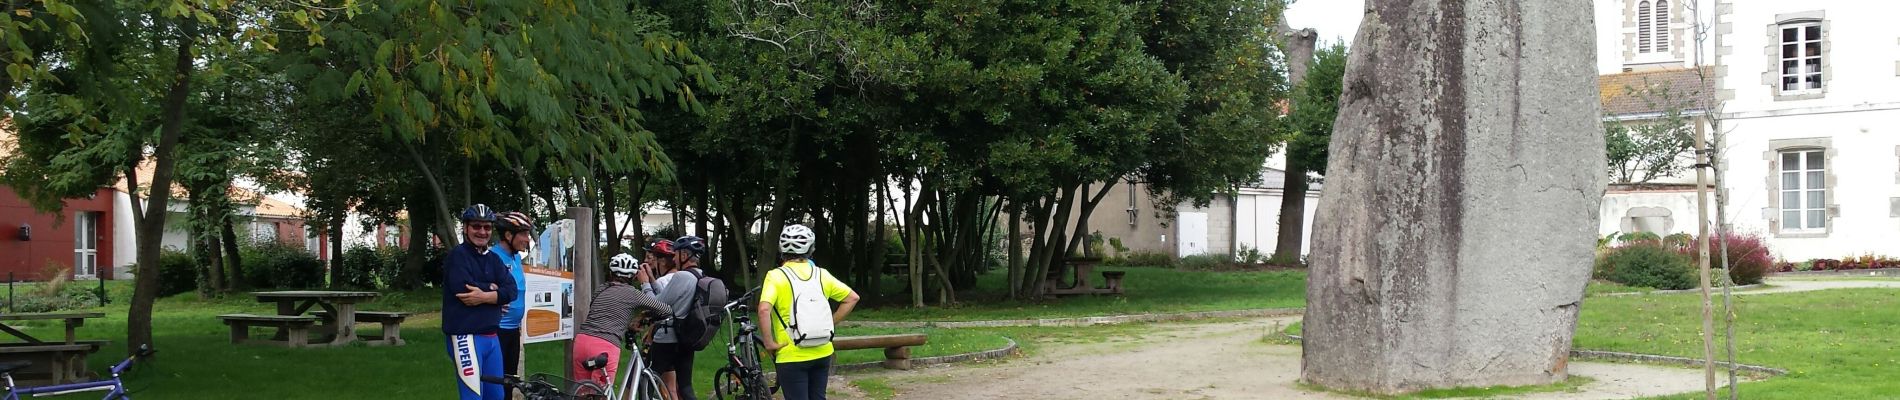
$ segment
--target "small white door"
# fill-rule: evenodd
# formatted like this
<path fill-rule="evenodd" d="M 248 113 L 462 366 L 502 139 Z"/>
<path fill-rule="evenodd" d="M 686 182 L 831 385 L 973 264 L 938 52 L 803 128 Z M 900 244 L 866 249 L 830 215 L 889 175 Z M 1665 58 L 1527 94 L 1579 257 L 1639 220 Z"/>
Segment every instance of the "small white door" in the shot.
<path fill-rule="evenodd" d="M 1178 254 L 1183 257 L 1193 255 L 1204 254 L 1208 252 L 1207 243 L 1207 233 L 1208 215 L 1204 212 L 1180 212 L 1177 219 L 1177 234 Z"/>

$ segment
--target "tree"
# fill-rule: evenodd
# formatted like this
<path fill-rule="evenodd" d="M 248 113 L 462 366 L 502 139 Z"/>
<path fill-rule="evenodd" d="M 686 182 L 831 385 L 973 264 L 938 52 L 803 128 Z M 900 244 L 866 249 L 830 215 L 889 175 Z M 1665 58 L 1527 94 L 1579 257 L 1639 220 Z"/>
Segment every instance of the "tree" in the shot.
<path fill-rule="evenodd" d="M 1612 182 L 1622 184 L 1644 184 L 1660 178 L 1677 176 L 1693 165 L 1693 156 L 1688 154 L 1694 143 L 1692 120 L 1685 113 L 1698 99 L 1698 93 L 1677 94 L 1672 92 L 1670 87 L 1650 84 L 1645 80 L 1643 87 L 1624 87 L 1627 95 L 1640 97 L 1653 109 L 1661 110 L 1660 115 L 1651 119 L 1615 121 L 1604 123 L 1608 169 Z"/>
<path fill-rule="evenodd" d="M 121 167 L 132 191 L 140 186 L 133 167 L 149 157 L 153 164 L 152 182 L 143 205 L 134 200 L 133 211 L 137 235 L 137 264 L 134 294 L 128 314 L 128 350 L 151 344 L 151 307 L 158 292 L 158 258 L 178 158 L 177 149 L 187 125 L 191 100 L 202 88 L 194 89 L 193 81 L 200 72 L 220 70 L 223 58 L 212 54 L 235 54 L 273 48 L 277 31 L 262 28 L 261 22 L 279 13 L 300 15 L 294 27 L 312 41 L 321 42 L 321 22 L 332 9 L 346 15 L 354 8 L 328 9 L 300 3 L 171 0 L 145 3 L 87 2 L 73 10 L 52 10 L 65 3 L 42 2 L 56 18 L 86 20 L 86 29 L 68 25 L 61 35 L 49 38 L 33 51 L 24 46 L 11 46 L 9 71 L 45 71 L 34 75 L 25 91 L 28 102 L 45 101 L 26 114 L 47 113 L 40 121 L 50 124 L 22 130 L 62 132 L 61 141 L 45 141 L 37 146 L 21 146 L 29 153 L 13 159 L 45 162 L 25 169 L 24 177 L 39 174 L 45 180 L 11 179 L 42 212 L 58 208 L 58 199 L 108 184 L 114 170 Z M 88 167 L 68 170 L 55 167 L 88 160 L 103 161 Z"/>
<path fill-rule="evenodd" d="M 1282 264 L 1295 264 L 1301 262 L 1304 240 L 1306 194 L 1312 179 L 1308 177 L 1308 172 L 1324 172 L 1328 166 L 1327 155 L 1343 83 L 1347 53 L 1344 43 L 1336 43 L 1317 52 L 1301 83 L 1294 89 L 1287 128 L 1292 131 L 1287 136 L 1285 183 L 1280 209 L 1278 237 L 1273 257 L 1274 262 Z"/>
<path fill-rule="evenodd" d="M 625 3 L 558 1 L 552 4 L 508 2 L 443 6 L 432 3 L 404 2 L 368 7 L 350 21 L 327 28 L 327 44 L 289 49 L 291 68 L 313 71 L 314 79 L 297 83 L 304 102 L 327 105 L 368 102 L 369 120 L 407 156 L 427 192 L 437 237 L 456 238 L 452 210 L 475 200 L 474 185 L 509 175 L 488 173 L 487 164 L 546 169 L 562 182 L 575 185 L 589 205 L 600 187 L 595 171 L 670 173 L 670 162 L 643 123 L 642 103 L 669 101 L 688 108 L 699 107 L 696 89 L 712 82 L 711 69 L 680 41 L 662 32 L 665 20 Z"/>

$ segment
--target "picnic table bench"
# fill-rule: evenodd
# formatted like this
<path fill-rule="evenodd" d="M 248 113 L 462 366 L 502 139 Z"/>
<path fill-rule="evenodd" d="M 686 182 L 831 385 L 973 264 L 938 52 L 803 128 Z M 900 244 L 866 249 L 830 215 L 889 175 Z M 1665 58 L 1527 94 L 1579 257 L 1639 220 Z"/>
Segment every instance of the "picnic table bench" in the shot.
<path fill-rule="evenodd" d="M 279 328 L 278 332 L 268 341 L 284 344 L 290 347 L 304 347 L 310 344 L 333 345 L 345 345 L 356 340 L 355 325 L 360 314 L 356 309 L 356 303 L 368 301 L 381 295 L 376 292 L 348 291 L 273 291 L 252 293 L 259 303 L 277 303 L 277 315 L 229 314 L 220 316 L 232 329 L 233 343 L 240 343 L 248 338 L 248 328 L 252 326 L 266 326 Z M 321 315 L 309 314 L 315 307 L 322 311 Z M 300 333 L 302 338 L 293 338 L 289 336 Z M 287 318 L 267 318 L 263 317 L 291 317 Z"/>
<path fill-rule="evenodd" d="M 0 343 L 0 362 L 27 361 L 32 363 L 13 377 L 25 384 L 58 384 L 76 382 L 89 373 L 86 362 L 87 356 L 98 351 L 107 341 L 77 339 L 76 329 L 84 324 L 84 320 L 104 317 L 104 313 L 22 313 L 18 314 L 0 314 L 0 321 L 22 321 L 47 320 L 64 321 L 64 340 L 44 340 L 25 333 L 15 327 L 0 323 L 0 330 L 20 340 L 16 342 Z"/>
<path fill-rule="evenodd" d="M 1105 286 L 1096 287 L 1089 285 L 1089 277 L 1094 268 L 1102 261 L 1098 258 L 1070 258 L 1064 260 L 1064 267 L 1049 271 L 1043 286 L 1043 293 L 1049 295 L 1119 294 L 1124 293 L 1121 283 L 1126 273 L 1125 271 L 1101 271 Z M 1073 277 L 1066 285 L 1063 279 Z"/>
<path fill-rule="evenodd" d="M 278 329 L 279 334 L 271 339 L 264 339 L 260 341 L 292 348 L 306 347 L 312 344 L 309 337 L 310 328 L 319 322 L 319 317 L 304 315 L 264 315 L 242 314 L 226 314 L 217 316 L 230 328 L 230 336 L 233 344 L 242 344 L 252 341 L 249 334 L 249 328 L 256 326 L 263 327 L 274 327 Z"/>
<path fill-rule="evenodd" d="M 354 321 L 358 323 L 375 323 L 381 325 L 381 335 L 378 337 L 361 339 L 370 346 L 386 345 L 400 346 L 407 343 L 400 338 L 401 325 L 411 313 L 401 312 L 356 311 Z M 333 318 L 327 311 L 316 311 L 311 314 L 327 321 Z"/>
<path fill-rule="evenodd" d="M 910 353 L 910 346 L 920 346 L 926 344 L 928 337 L 924 334 L 898 334 L 894 335 L 839 337 L 833 338 L 834 350 L 872 349 L 879 348 L 885 349 L 885 359 L 882 364 L 885 368 L 890 369 L 908 370 L 912 368 Z"/>

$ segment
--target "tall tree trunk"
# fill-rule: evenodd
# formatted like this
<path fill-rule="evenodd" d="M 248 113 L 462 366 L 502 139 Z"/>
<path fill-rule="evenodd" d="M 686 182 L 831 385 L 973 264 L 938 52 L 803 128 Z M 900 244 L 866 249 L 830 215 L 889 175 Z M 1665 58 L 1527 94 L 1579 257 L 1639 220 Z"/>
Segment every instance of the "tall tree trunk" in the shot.
<path fill-rule="evenodd" d="M 336 269 L 343 268 L 343 255 L 344 251 L 343 246 L 343 229 L 345 222 L 345 218 L 340 217 L 338 218 L 330 218 L 327 225 L 324 230 L 326 231 L 325 240 L 328 244 L 328 251 L 331 268 Z M 394 282 L 381 282 L 385 287 L 394 288 L 401 288 L 404 287 Z"/>
<path fill-rule="evenodd" d="M 196 22 L 186 17 L 182 23 L 173 70 L 172 83 L 162 106 L 163 123 L 154 155 L 153 181 L 145 209 L 150 212 L 138 226 L 136 244 L 137 262 L 133 300 L 128 311 L 127 325 L 128 333 L 127 354 L 136 354 L 140 348 L 153 347 L 152 324 L 153 305 L 159 290 L 159 259 L 167 215 L 176 156 L 172 154 L 180 138 L 185 122 L 185 107 L 189 98 L 191 77 L 194 69 L 191 49 L 196 45 Z"/>
<path fill-rule="evenodd" d="M 1303 255 L 1304 219 L 1304 211 L 1309 183 L 1307 177 L 1308 168 L 1304 160 L 1289 153 L 1279 213 L 1276 247 L 1272 256 L 1275 264 L 1297 264 Z"/>
<path fill-rule="evenodd" d="M 224 258 L 222 255 L 221 242 L 216 235 L 210 235 L 205 237 L 205 253 L 210 260 L 208 274 L 210 287 L 208 292 L 212 294 L 221 294 L 229 291 L 226 285 L 224 274 Z"/>
<path fill-rule="evenodd" d="M 434 227 L 444 243 L 452 243 L 459 242 L 458 237 L 453 230 L 456 225 L 449 203 L 448 195 L 437 176 L 427 161 L 415 148 L 414 144 L 403 139 L 402 145 L 422 174 L 421 178 L 427 183 L 426 187 L 432 195 L 438 226 Z M 412 207 L 416 202 L 411 202 Z M 412 213 L 415 208 L 411 207 Z"/>
<path fill-rule="evenodd" d="M 760 251 L 757 270 L 758 276 L 762 277 L 778 266 L 779 248 L 773 244 L 776 240 L 776 233 L 782 231 L 785 225 L 785 211 L 788 202 L 789 192 L 785 179 L 780 179 L 773 192 L 771 205 L 766 222 L 766 232 L 774 234 L 766 235 L 760 235 L 757 247 Z"/>
<path fill-rule="evenodd" d="M 616 197 L 614 192 L 614 188 L 618 182 L 617 176 L 612 174 L 603 174 L 601 185 L 603 214 L 608 232 L 604 232 L 608 240 L 608 257 L 622 253 L 622 245 L 621 230 L 615 227 L 621 226 L 616 223 L 615 206 Z"/>
<path fill-rule="evenodd" d="M 240 252 L 240 243 L 235 231 L 236 218 L 226 215 L 220 224 L 222 249 L 225 254 L 223 262 L 227 282 L 230 289 L 235 290 L 242 290 L 250 287 L 243 274 L 244 270 Z"/>
<path fill-rule="evenodd" d="M 1022 236 L 1021 229 L 1022 213 L 1025 207 L 1014 201 L 1010 201 L 1010 218 L 1007 236 L 1008 244 L 1008 261 L 1007 271 L 1009 298 L 1013 300 L 1020 298 L 1023 263 L 1023 258 L 1021 242 Z"/>
<path fill-rule="evenodd" d="M 1044 248 L 1031 252 L 1039 254 L 1037 259 L 1033 259 L 1029 271 L 1029 281 L 1025 285 L 1034 293 L 1042 293 L 1047 279 L 1043 279 L 1050 273 L 1052 268 L 1059 272 L 1067 255 L 1064 247 L 1068 245 L 1068 223 L 1077 193 L 1077 187 L 1064 188 L 1057 202 L 1052 204 L 1054 216 L 1048 222 L 1050 231 L 1046 240 L 1037 245 Z"/>
<path fill-rule="evenodd" d="M 888 241 L 886 205 L 889 196 L 888 185 L 884 179 L 880 178 L 879 183 L 874 187 L 877 206 L 874 237 L 875 242 L 867 248 L 875 249 L 875 257 L 869 284 L 873 298 L 882 298 L 882 289 L 884 266 L 885 260 L 889 252 Z"/>
<path fill-rule="evenodd" d="M 1312 167 L 1298 155 L 1306 152 L 1296 150 L 1297 143 L 1290 143 L 1285 153 L 1287 162 L 1277 229 L 1276 245 L 1272 257 L 1276 263 L 1286 264 L 1297 263 L 1303 254 L 1305 195 L 1310 185 L 1306 178 Z M 1316 32 L 1311 29 L 1293 30 L 1282 20 L 1276 28 L 1283 38 L 1289 65 L 1289 84 L 1301 85 L 1312 63 L 1317 37 Z"/>
<path fill-rule="evenodd" d="M 430 214 L 427 197 L 418 191 L 412 193 L 407 202 L 406 206 L 411 210 L 406 231 L 410 238 L 404 260 L 403 271 L 398 279 L 400 283 L 399 287 L 406 289 L 418 287 L 429 279 L 423 275 L 423 268 L 427 258 L 428 244 L 426 233 L 429 229 Z M 440 237 L 445 243 L 455 238 L 452 236 Z"/>

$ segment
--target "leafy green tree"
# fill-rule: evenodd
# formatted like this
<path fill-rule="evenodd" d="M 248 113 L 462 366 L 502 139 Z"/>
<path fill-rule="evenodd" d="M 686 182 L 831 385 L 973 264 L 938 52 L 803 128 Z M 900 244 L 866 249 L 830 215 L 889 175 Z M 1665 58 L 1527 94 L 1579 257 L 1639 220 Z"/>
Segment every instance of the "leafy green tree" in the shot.
<path fill-rule="evenodd" d="M 1609 175 L 1615 184 L 1643 184 L 1661 178 L 1678 176 L 1694 163 L 1694 156 L 1689 152 L 1694 146 L 1692 119 L 1684 113 L 1692 107 L 1697 95 L 1693 93 L 1674 93 L 1669 86 L 1651 84 L 1646 80 L 1642 87 L 1624 87 L 1625 95 L 1641 97 L 1652 109 L 1661 110 L 1660 115 L 1651 119 L 1604 122 Z"/>
<path fill-rule="evenodd" d="M 1287 137 L 1285 184 L 1282 196 L 1277 241 L 1272 261 L 1282 264 L 1295 264 L 1301 260 L 1305 223 L 1306 195 L 1313 180 L 1308 173 L 1326 171 L 1331 132 L 1338 110 L 1339 98 L 1343 89 L 1343 77 L 1348 54 L 1344 43 L 1335 43 L 1316 52 L 1302 82 L 1294 88 L 1287 127 L 1290 131 Z"/>

